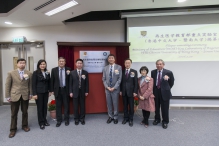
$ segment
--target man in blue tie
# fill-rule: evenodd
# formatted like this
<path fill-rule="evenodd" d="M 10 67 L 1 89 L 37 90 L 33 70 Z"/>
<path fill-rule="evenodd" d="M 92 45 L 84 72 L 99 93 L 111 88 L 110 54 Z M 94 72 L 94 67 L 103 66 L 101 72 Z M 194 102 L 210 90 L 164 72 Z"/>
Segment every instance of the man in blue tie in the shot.
<path fill-rule="evenodd" d="M 68 126 L 69 124 L 69 86 L 69 76 L 71 69 L 71 68 L 65 66 L 66 62 L 65 58 L 61 57 L 59 57 L 58 62 L 58 67 L 53 68 L 51 72 L 51 81 L 50 79 L 51 86 L 51 90 L 55 97 L 56 103 L 56 114 L 57 122 L 56 127 L 58 127 L 61 125 L 62 121 L 62 105 L 64 105 L 64 115 L 65 125 Z"/>
<path fill-rule="evenodd" d="M 160 59 L 156 61 L 156 69 L 152 71 L 151 72 L 151 76 L 154 80 L 154 83 L 153 92 L 155 96 L 155 119 L 153 123 L 153 125 L 156 125 L 161 122 L 160 112 L 160 108 L 161 106 L 162 116 L 162 126 L 165 130 L 168 126 L 169 120 L 169 108 L 170 98 L 172 97 L 171 90 L 174 84 L 174 76 L 171 70 L 164 69 L 165 62 L 161 59 Z"/>
<path fill-rule="evenodd" d="M 112 120 L 114 120 L 114 124 L 117 124 L 118 122 L 118 110 L 119 98 L 120 86 L 122 75 L 122 70 L 120 65 L 115 64 L 115 56 L 112 54 L 111 53 L 108 57 L 109 66 L 108 64 L 103 70 L 103 75 L 102 79 L 105 89 L 106 97 L 108 112 L 109 117 L 107 121 L 108 124 L 112 122 Z"/>

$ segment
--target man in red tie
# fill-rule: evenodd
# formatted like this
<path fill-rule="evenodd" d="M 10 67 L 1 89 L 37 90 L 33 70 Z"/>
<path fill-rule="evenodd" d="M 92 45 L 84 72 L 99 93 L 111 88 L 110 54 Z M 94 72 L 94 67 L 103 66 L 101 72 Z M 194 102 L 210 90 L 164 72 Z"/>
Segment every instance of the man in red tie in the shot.
<path fill-rule="evenodd" d="M 155 119 L 153 123 L 153 125 L 157 125 L 161 121 L 160 112 L 160 108 L 161 106 L 162 116 L 162 126 L 165 130 L 168 126 L 169 120 L 169 108 L 170 98 L 172 97 L 171 90 L 174 84 L 174 76 L 171 70 L 164 69 L 165 62 L 161 59 L 160 59 L 156 61 L 156 69 L 151 72 L 151 76 L 154 80 L 154 83 L 153 92 L 155 96 Z"/>
<path fill-rule="evenodd" d="M 123 70 L 122 75 L 122 79 L 120 87 L 120 94 L 123 98 L 124 112 L 124 118 L 122 124 L 126 124 L 126 122 L 129 122 L 129 126 L 133 126 L 134 107 L 134 97 L 137 96 L 138 88 L 138 75 L 136 70 L 132 69 L 131 68 L 132 60 L 128 58 L 124 62 L 125 66 L 125 70 Z"/>

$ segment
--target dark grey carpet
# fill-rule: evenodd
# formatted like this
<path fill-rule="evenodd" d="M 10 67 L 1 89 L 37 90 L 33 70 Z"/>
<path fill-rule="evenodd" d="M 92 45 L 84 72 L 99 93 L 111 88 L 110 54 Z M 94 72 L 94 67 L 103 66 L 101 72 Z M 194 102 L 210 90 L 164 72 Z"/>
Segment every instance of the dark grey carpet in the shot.
<path fill-rule="evenodd" d="M 84 126 L 80 124 L 78 126 L 74 125 L 73 119 L 72 115 L 69 127 L 64 125 L 64 123 L 58 128 L 55 127 L 56 122 L 52 121 L 48 115 L 49 123 L 52 125 L 43 130 L 41 130 L 37 124 L 36 107 L 32 106 L 29 107 L 29 125 L 32 131 L 25 133 L 21 128 L 21 112 L 19 112 L 18 123 L 18 130 L 16 136 L 13 138 L 8 138 L 10 122 L 10 106 L 0 106 L 0 146 L 10 146 L 14 145 L 19 146 L 57 146 L 61 145 L 66 146 L 135 146 L 133 145 L 140 146 L 219 146 L 219 114 L 218 110 L 188 110 L 170 109 L 170 121 L 168 129 L 164 130 L 160 124 L 157 126 L 152 126 L 152 119 L 148 128 L 144 128 L 140 123 L 142 119 L 136 114 L 134 118 L 134 126 L 129 128 L 128 124 L 124 125 L 121 124 L 122 120 L 122 113 L 119 117 L 119 123 L 116 125 L 112 123 L 110 124 L 106 124 L 107 114 L 90 114 L 86 116 L 86 125 Z M 152 113 L 151 118 L 154 117 Z"/>

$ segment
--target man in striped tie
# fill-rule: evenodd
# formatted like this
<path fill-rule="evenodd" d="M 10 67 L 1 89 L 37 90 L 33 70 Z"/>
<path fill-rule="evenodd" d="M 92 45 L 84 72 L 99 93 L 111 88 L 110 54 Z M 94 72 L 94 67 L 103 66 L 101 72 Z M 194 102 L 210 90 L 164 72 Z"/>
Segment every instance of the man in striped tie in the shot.
<path fill-rule="evenodd" d="M 88 95 L 89 89 L 89 83 L 88 72 L 84 70 L 83 69 L 83 60 L 81 59 L 77 59 L 76 62 L 76 67 L 78 68 L 72 71 L 71 71 L 70 75 L 70 79 L 69 83 L 70 89 L 69 88 L 70 93 L 70 97 L 73 98 L 74 112 L 75 125 L 78 125 L 80 120 L 82 125 L 85 125 L 85 99 Z M 80 111 L 79 109 L 80 106 Z"/>
<path fill-rule="evenodd" d="M 109 117 L 107 121 L 108 124 L 112 122 L 114 119 L 114 124 L 117 124 L 118 122 L 118 109 L 119 99 L 120 85 L 122 77 L 122 70 L 120 65 L 115 64 L 115 56 L 112 54 L 111 53 L 108 57 L 108 59 L 109 65 L 105 66 L 105 67 L 103 70 L 103 75 L 102 79 L 105 89 L 106 97 L 108 112 Z"/>

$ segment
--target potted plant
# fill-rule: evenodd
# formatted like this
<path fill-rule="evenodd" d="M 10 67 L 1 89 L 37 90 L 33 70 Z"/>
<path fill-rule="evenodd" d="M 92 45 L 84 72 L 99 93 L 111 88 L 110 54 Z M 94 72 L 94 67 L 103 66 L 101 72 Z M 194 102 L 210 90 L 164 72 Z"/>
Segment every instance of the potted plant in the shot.
<path fill-rule="evenodd" d="M 139 98 L 138 97 L 134 97 L 134 111 L 135 113 L 138 108 L 139 102 Z"/>
<path fill-rule="evenodd" d="M 51 100 L 48 104 L 48 111 L 50 111 L 50 115 L 52 119 L 56 119 L 56 101 L 55 100 Z"/>

